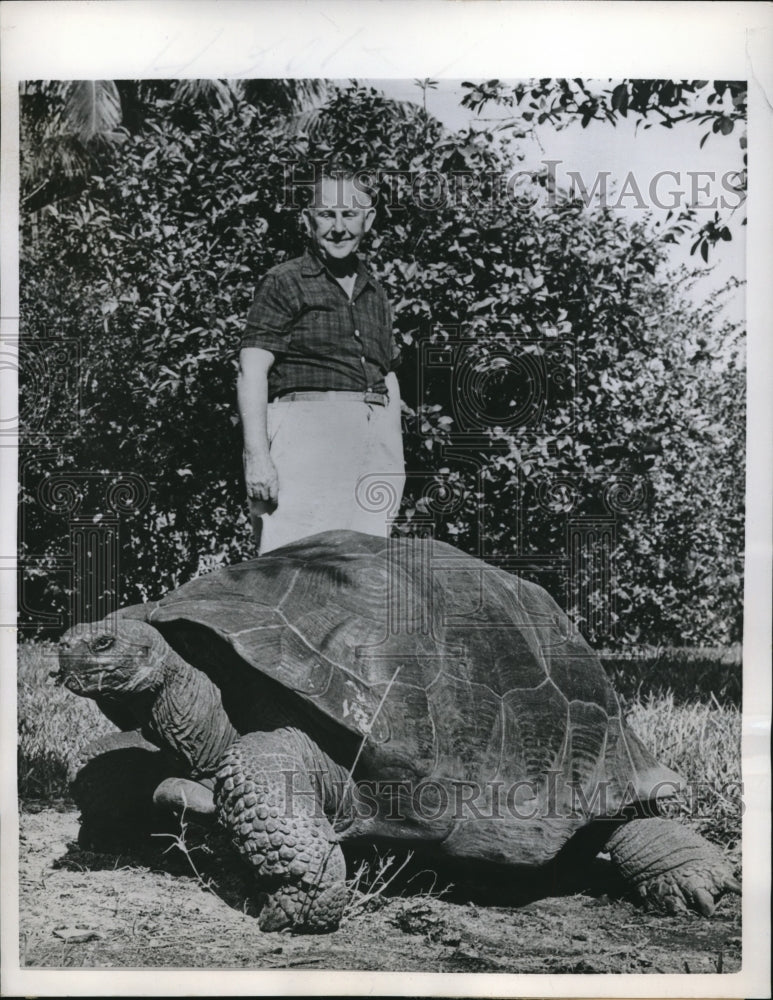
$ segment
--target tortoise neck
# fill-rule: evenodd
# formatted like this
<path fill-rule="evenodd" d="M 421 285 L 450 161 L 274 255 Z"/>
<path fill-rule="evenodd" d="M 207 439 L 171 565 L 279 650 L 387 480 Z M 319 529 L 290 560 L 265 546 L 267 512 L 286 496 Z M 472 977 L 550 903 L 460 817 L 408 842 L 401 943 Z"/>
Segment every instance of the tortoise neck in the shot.
<path fill-rule="evenodd" d="M 202 777 L 214 773 L 223 753 L 239 736 L 223 707 L 219 689 L 203 672 L 191 666 L 169 647 L 164 660 L 164 682 L 151 710 L 151 730 L 168 746 L 182 757 L 190 767 L 192 777 Z"/>

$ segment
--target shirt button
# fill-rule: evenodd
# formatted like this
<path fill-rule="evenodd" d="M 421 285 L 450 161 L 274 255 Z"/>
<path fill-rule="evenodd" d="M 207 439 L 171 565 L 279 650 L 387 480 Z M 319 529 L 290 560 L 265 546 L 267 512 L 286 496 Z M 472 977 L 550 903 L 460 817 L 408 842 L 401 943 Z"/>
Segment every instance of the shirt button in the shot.
<path fill-rule="evenodd" d="M 361 335 L 359 330 L 355 328 L 354 332 L 354 336 L 359 339 L 361 339 Z"/>
<path fill-rule="evenodd" d="M 365 356 L 361 356 L 360 360 L 363 365 L 366 364 L 366 358 Z"/>

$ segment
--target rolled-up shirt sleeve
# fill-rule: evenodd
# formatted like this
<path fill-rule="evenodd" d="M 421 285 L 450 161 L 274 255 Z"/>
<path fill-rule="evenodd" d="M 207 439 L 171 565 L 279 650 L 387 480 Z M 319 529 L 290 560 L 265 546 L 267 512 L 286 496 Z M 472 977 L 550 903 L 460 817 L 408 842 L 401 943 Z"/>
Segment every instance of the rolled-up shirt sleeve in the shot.
<path fill-rule="evenodd" d="M 245 327 L 241 342 L 241 348 L 258 347 L 276 354 L 282 354 L 288 350 L 294 314 L 292 296 L 286 282 L 275 274 L 269 272 L 260 283 L 247 316 Z"/>

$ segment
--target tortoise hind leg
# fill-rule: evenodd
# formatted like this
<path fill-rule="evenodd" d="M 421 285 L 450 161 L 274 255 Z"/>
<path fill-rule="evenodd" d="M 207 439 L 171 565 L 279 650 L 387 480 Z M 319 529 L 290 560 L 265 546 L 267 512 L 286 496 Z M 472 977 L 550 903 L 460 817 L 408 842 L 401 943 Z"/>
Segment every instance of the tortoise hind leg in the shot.
<path fill-rule="evenodd" d="M 174 772 L 174 762 L 170 756 L 146 740 L 139 731 L 109 733 L 88 744 L 79 755 L 78 770 L 71 782 L 72 796 L 81 813 L 78 841 L 80 846 L 87 849 L 108 850 L 132 846 L 144 841 L 158 825 L 159 819 L 152 799 L 157 786 Z"/>
<path fill-rule="evenodd" d="M 229 831 L 236 846 L 257 876 L 259 888 L 268 896 L 259 918 L 261 930 L 272 931 L 288 927 L 307 932 L 321 932 L 335 929 L 341 918 L 346 897 L 344 857 L 331 825 L 324 814 L 319 788 L 315 788 L 311 772 L 322 760 L 321 752 L 310 753 L 310 740 L 297 730 L 287 728 L 268 733 L 252 733 L 236 741 L 224 754 L 216 779 L 215 799 L 220 821 Z"/>
<path fill-rule="evenodd" d="M 740 893 L 741 889 L 721 851 L 692 830 L 677 822 L 663 818 L 634 819 L 618 827 L 608 840 L 607 847 L 613 862 L 640 898 L 672 914 L 693 910 L 705 916 L 712 914 L 719 899 L 727 892 Z"/>

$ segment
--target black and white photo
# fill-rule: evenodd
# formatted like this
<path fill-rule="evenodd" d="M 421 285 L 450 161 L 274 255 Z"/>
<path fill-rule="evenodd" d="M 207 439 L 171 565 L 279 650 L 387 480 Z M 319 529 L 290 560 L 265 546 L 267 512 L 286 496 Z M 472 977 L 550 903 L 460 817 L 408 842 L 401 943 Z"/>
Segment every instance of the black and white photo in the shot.
<path fill-rule="evenodd" d="M 244 4 L 98 5 L 88 11 L 106 54 L 22 57 L 12 33 L 68 11 L 87 22 L 79 5 L 4 4 L 3 120 L 18 124 L 18 147 L 3 150 L 3 568 L 3 691 L 4 952 L 19 956 L 3 987 L 55 994 L 100 969 L 136 993 L 149 972 L 159 992 L 223 992 L 412 992 L 419 973 L 429 994 L 574 995 L 590 974 L 596 995 L 754 995 L 769 966 L 768 920 L 770 616 L 770 349 L 765 332 L 769 193 L 755 167 L 770 160 L 769 11 L 734 4 L 687 5 L 473 4 Z M 658 26 L 706 47 L 657 53 Z M 581 59 L 570 45 L 598 29 L 607 39 Z M 428 59 L 414 33 L 438 31 Z M 130 47 L 110 56 L 121 24 Z"/>

